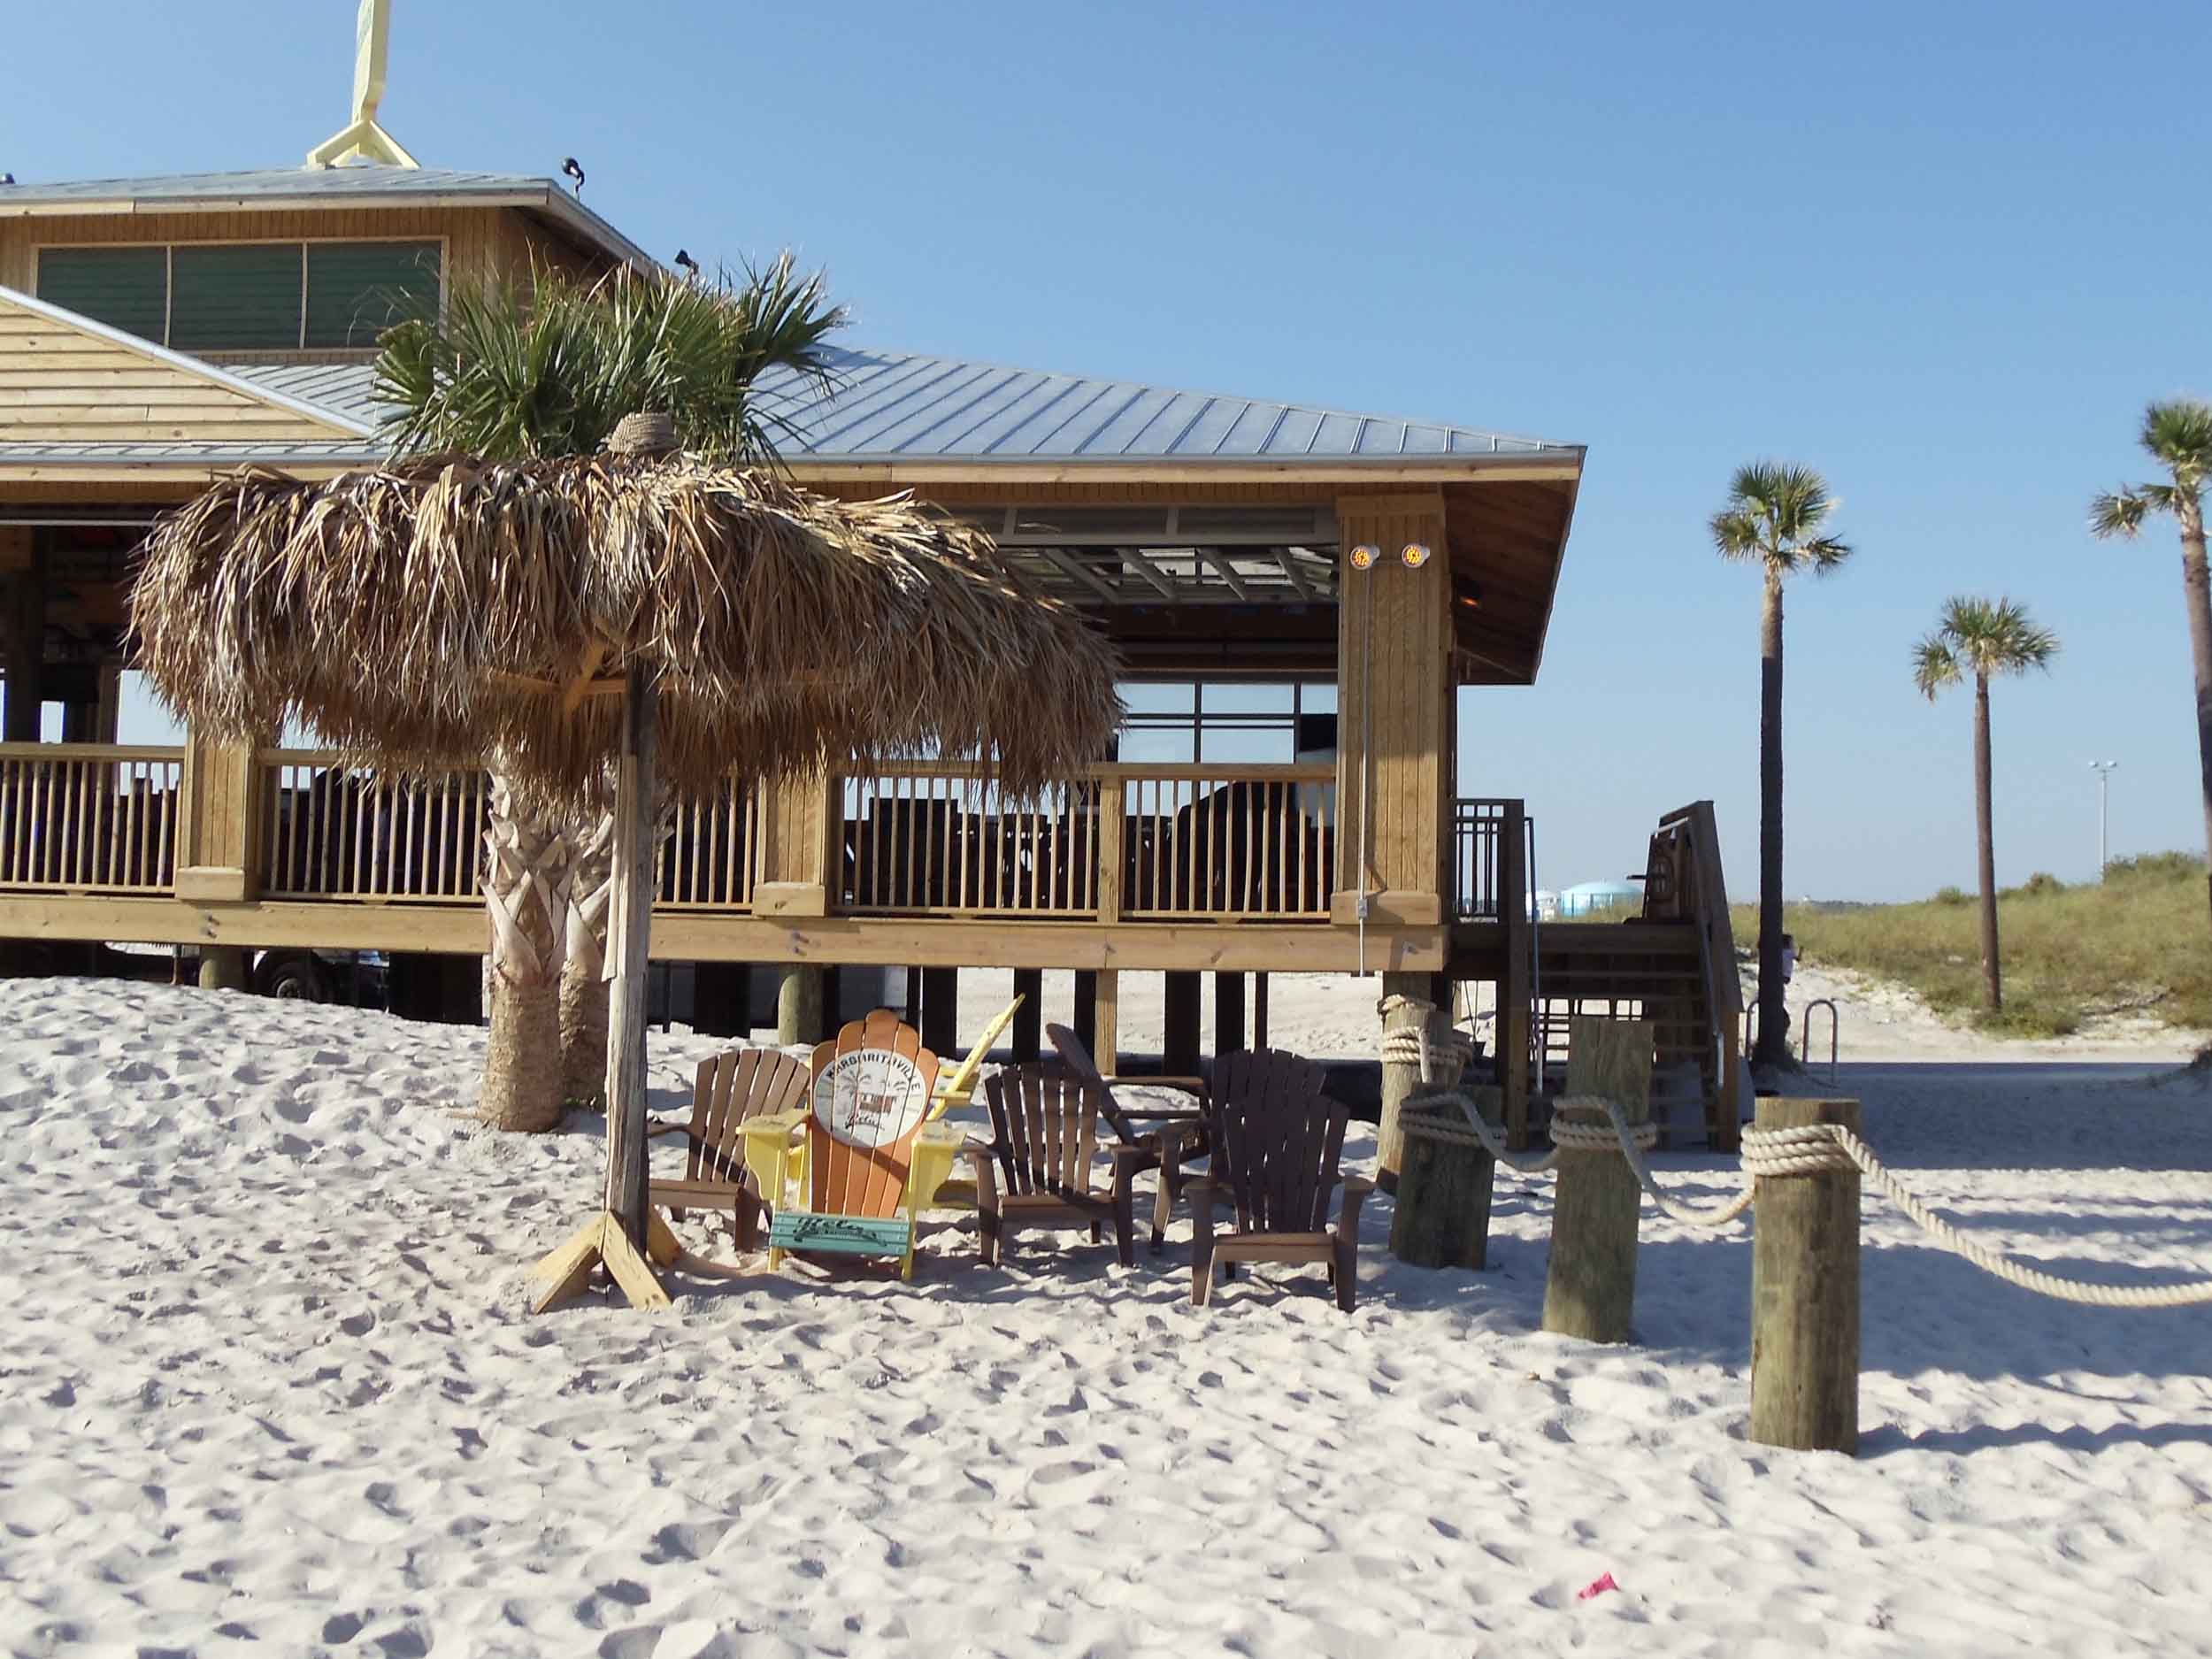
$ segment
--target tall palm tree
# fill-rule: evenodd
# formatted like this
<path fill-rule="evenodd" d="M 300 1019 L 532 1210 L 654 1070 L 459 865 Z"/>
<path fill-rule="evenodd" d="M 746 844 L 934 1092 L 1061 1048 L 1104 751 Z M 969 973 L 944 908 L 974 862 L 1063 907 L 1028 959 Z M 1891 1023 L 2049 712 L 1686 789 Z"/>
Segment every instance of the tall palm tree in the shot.
<path fill-rule="evenodd" d="M 1808 466 L 1760 461 L 1740 468 L 1732 480 L 1726 505 L 1710 518 L 1711 534 L 1722 557 L 1761 565 L 1763 580 L 1761 631 L 1761 812 L 1757 1038 L 1753 1061 L 1763 1067 L 1787 1064 L 1789 1049 L 1783 964 L 1783 582 L 1801 570 L 1828 575 L 1849 558 L 1852 549 L 1824 528 L 1837 504 L 1821 474 Z"/>
<path fill-rule="evenodd" d="M 403 320 L 380 336 L 376 373 L 380 395 L 394 408 L 385 431 L 397 456 L 452 450 L 498 461 L 586 455 L 602 449 L 624 415 L 649 409 L 671 414 L 683 449 L 715 463 L 772 462 L 785 422 L 755 391 L 761 375 L 779 367 L 826 381 L 830 363 L 825 341 L 846 317 L 829 299 L 823 273 L 799 273 L 787 254 L 764 269 L 706 282 L 625 268 L 593 281 L 547 269 L 451 286 L 441 318 Z M 497 1126 L 535 1129 L 557 1124 L 565 1098 L 595 1099 L 605 1071 L 607 997 L 601 983 L 608 905 L 605 821 L 546 823 L 516 791 L 495 787 L 488 836 L 485 897 L 493 918 L 490 1033 L 482 1100 L 484 1115 Z"/>
<path fill-rule="evenodd" d="M 2091 526 L 2095 536 L 2134 538 L 2152 514 L 2170 515 L 2177 525 L 2181 540 L 2184 598 L 2190 632 L 2208 855 L 2212 856 L 2212 581 L 2208 581 L 2202 492 L 2212 473 L 2212 405 L 2197 399 L 2180 398 L 2148 405 L 2139 436 L 2143 447 L 2168 474 L 2165 482 L 2124 487 L 2116 492 L 2100 495 L 2092 503 Z"/>
<path fill-rule="evenodd" d="M 1993 850 L 1989 687 L 1992 678 L 2047 669 L 2060 649 L 2056 634 L 2032 623 L 2024 606 L 2010 600 L 1954 596 L 1944 603 L 1937 627 L 1918 642 L 1913 652 L 1915 686 L 1932 703 L 1942 691 L 1971 674 L 1975 687 L 1974 759 L 1981 933 L 1985 1007 L 1993 1015 L 2002 1005 Z"/>

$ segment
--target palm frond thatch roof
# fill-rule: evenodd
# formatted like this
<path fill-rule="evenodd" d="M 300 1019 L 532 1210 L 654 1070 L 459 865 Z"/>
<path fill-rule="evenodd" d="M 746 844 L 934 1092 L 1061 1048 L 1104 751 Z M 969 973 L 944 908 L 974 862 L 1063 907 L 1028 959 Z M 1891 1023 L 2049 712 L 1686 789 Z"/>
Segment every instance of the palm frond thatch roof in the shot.
<path fill-rule="evenodd" d="M 986 537 L 900 497 L 855 503 L 817 497 L 763 472 L 605 455 L 503 465 L 431 456 L 311 484 L 259 469 L 234 474 L 157 525 L 146 545 L 131 607 L 142 664 L 161 700 L 210 735 L 244 741 L 302 719 L 332 745 L 390 771 L 480 766 L 495 753 L 503 772 L 531 787 L 569 799 L 588 795 L 618 744 L 622 698 L 600 694 L 634 664 L 659 670 L 659 772 L 680 795 L 709 793 L 733 766 L 757 776 L 926 754 L 981 755 L 1010 788 L 1025 788 L 1103 755 L 1121 717 L 1112 648 L 1072 610 L 1025 585 Z"/>

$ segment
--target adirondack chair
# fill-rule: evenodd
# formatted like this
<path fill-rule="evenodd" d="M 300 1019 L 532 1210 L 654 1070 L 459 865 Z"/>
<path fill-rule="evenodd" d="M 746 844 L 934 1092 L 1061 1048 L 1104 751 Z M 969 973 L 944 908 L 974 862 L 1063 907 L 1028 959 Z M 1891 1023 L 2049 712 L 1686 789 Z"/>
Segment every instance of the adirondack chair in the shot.
<path fill-rule="evenodd" d="M 969 1138 L 963 1123 L 945 1121 L 949 1110 L 967 1109 L 972 1102 L 974 1087 L 989 1053 L 1026 999 L 1018 995 L 990 1023 L 956 1070 L 941 1076 L 922 1131 L 915 1141 L 910 1175 L 910 1203 L 916 1212 L 931 1210 L 972 1210 L 977 1208 L 977 1188 L 972 1180 L 954 1178 L 953 1171 Z"/>
<path fill-rule="evenodd" d="M 808 1075 L 805 1064 L 772 1048 L 727 1049 L 698 1064 L 690 1120 L 657 1119 L 648 1123 L 649 1138 L 681 1133 L 687 1141 L 686 1172 L 681 1179 L 649 1179 L 649 1203 L 670 1207 L 672 1219 L 681 1222 L 687 1208 L 731 1208 L 736 1248 L 748 1251 L 757 1248 L 759 1213 L 765 1205 L 780 1202 L 781 1194 L 764 1194 L 747 1168 L 743 1154 L 746 1123 L 766 1115 L 787 1111 L 805 1102 Z"/>
<path fill-rule="evenodd" d="M 879 1010 L 843 1027 L 835 1040 L 816 1046 L 810 1063 L 810 1105 L 806 1121 L 807 1204 L 775 1208 L 769 1235 L 771 1268 L 779 1266 L 786 1251 L 899 1257 L 903 1278 L 913 1275 L 915 1226 L 908 1181 L 913 1142 L 923 1125 L 939 1071 L 938 1058 L 889 1010 Z M 763 1118 L 748 1129 L 746 1156 L 764 1193 L 782 1193 L 791 1147 L 787 1119 Z"/>
<path fill-rule="evenodd" d="M 1207 1109 L 1215 1156 L 1207 1178 L 1189 1185 L 1195 1225 L 1193 1256 L 1193 1303 L 1206 1305 L 1217 1263 L 1231 1277 L 1239 1262 L 1322 1263 L 1326 1265 L 1339 1307 L 1348 1313 L 1356 1305 L 1357 1227 L 1360 1210 L 1373 1184 L 1363 1178 L 1341 1178 L 1339 1164 L 1348 1112 L 1323 1092 L 1323 1071 L 1312 1062 L 1280 1051 L 1262 1050 L 1221 1057 Z M 1214 1207 L 1225 1202 L 1235 1209 L 1235 1230 L 1217 1234 Z M 1341 1181 L 1344 1192 L 1335 1228 L 1325 1225 L 1331 1194 Z"/>
<path fill-rule="evenodd" d="M 1088 1227 L 1092 1242 L 1100 1242 L 1104 1224 L 1112 1221 L 1121 1264 L 1133 1264 L 1133 1176 L 1156 1160 L 1144 1147 L 1121 1147 L 1113 1153 L 1110 1194 L 1094 1192 L 1098 1096 L 1095 1090 L 1064 1072 L 1034 1065 L 1002 1070 L 987 1079 L 986 1091 L 995 1137 L 988 1145 L 972 1139 L 966 1148 L 975 1175 L 981 1261 L 989 1265 L 1002 1259 L 1005 1236 L 1020 1227 Z"/>
<path fill-rule="evenodd" d="M 1106 1118 L 1124 1147 L 1148 1150 L 1151 1161 L 1136 1164 L 1136 1170 L 1158 1169 L 1161 1172 L 1155 1204 L 1149 1248 L 1160 1250 L 1168 1220 L 1182 1190 L 1184 1164 L 1208 1155 L 1207 1119 L 1202 1107 L 1162 1109 L 1121 1101 L 1077 1034 L 1065 1025 L 1048 1025 L 1047 1033 L 1071 1075 L 1094 1091 L 1099 1114 Z M 1131 1080 L 1179 1090 L 1202 1097 L 1207 1086 L 1202 1078 L 1148 1077 Z"/>

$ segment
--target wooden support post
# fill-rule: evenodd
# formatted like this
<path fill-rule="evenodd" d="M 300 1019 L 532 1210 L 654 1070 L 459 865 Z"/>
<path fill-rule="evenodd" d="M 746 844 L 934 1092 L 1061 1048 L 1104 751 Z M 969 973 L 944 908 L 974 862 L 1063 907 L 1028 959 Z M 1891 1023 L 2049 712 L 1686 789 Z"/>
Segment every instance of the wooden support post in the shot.
<path fill-rule="evenodd" d="M 1014 1061 L 1018 1064 L 1033 1064 L 1041 1058 L 1042 1020 L 1042 971 L 1038 969 L 1017 969 L 1013 975 L 1013 993 L 1023 999 L 1012 1022 L 1011 1037 Z"/>
<path fill-rule="evenodd" d="M 821 966 L 806 964 L 788 964 L 782 967 L 779 993 L 777 1041 L 784 1046 L 819 1042 L 826 1036 L 825 975 Z"/>
<path fill-rule="evenodd" d="M 1803 1175 L 1758 1178 L 1755 1186 L 1752 1298 L 1751 1440 L 1793 1449 L 1856 1452 L 1861 1321 L 1860 1230 L 1861 1176 L 1855 1167 L 1840 1167 Z M 1763 1130 L 1839 1123 L 1857 1133 L 1862 1124 L 1859 1102 L 1761 1096 L 1756 1104 L 1756 1124 Z"/>
<path fill-rule="evenodd" d="M 0 538 L 29 545 L 6 547 L 13 570 L 8 582 L 6 613 L 6 674 L 4 713 L 0 715 L 0 741 L 33 743 L 41 741 L 45 625 L 44 556 L 33 539 L 35 533 L 26 529 L 19 531 L 0 530 Z"/>
<path fill-rule="evenodd" d="M 1199 1073 L 1202 979 L 1198 972 L 1170 971 L 1164 974 L 1164 1073 L 1177 1076 L 1194 1076 Z"/>
<path fill-rule="evenodd" d="M 1243 973 L 1217 971 L 1214 976 L 1215 1002 L 1215 1052 L 1218 1056 L 1244 1050 L 1247 1046 L 1245 1030 L 1245 979 Z"/>
<path fill-rule="evenodd" d="M 655 772 L 657 728 L 657 669 L 633 664 L 626 678 L 623 748 L 618 761 L 613 896 L 608 930 L 609 1040 L 605 1089 L 608 1152 L 604 1208 L 641 1256 L 647 1248 L 647 973 L 657 837 L 655 805 Z"/>
<path fill-rule="evenodd" d="M 939 1055 L 951 1056 L 961 1052 L 958 1036 L 958 969 L 947 967 L 931 967 L 922 970 L 923 997 L 920 1031 L 923 1045 Z"/>
<path fill-rule="evenodd" d="M 1270 993 L 1269 974 L 1263 971 L 1254 974 L 1254 983 L 1252 1046 L 1256 1049 L 1269 1047 L 1269 1014 Z"/>
<path fill-rule="evenodd" d="M 111 745 L 117 744 L 119 726 L 120 684 L 121 665 L 116 662 L 100 664 L 97 672 L 97 692 L 92 742 Z"/>
<path fill-rule="evenodd" d="M 1085 1048 L 1096 1058 L 1098 973 L 1095 970 L 1076 970 L 1073 975 L 1073 993 L 1072 1027 Z"/>
<path fill-rule="evenodd" d="M 1409 1264 L 1431 1268 L 1455 1267 L 1479 1270 L 1486 1265 L 1486 1241 L 1494 1186 L 1494 1159 L 1471 1135 L 1460 1109 L 1446 1106 L 1417 1109 L 1406 1116 L 1402 1165 L 1390 1236 L 1391 1253 Z M 1471 1091 L 1486 1122 L 1495 1125 L 1502 1111 L 1502 1092 L 1496 1086 L 1479 1086 Z M 1446 1132 L 1447 1138 L 1428 1133 L 1432 1125 Z"/>
<path fill-rule="evenodd" d="M 1110 1079 L 1118 1073 L 1119 1058 L 1118 1041 L 1118 970 L 1104 969 L 1095 971 L 1095 1030 L 1089 1048 L 1101 1074 Z"/>
<path fill-rule="evenodd" d="M 1561 1150 L 1555 1176 L 1549 1263 L 1542 1329 L 1601 1343 L 1631 1340 L 1641 1191 L 1617 1148 L 1600 1151 Z M 1622 1105 L 1630 1122 L 1641 1123 L 1647 1117 L 1654 1050 L 1654 1028 L 1648 1021 L 1577 1018 L 1571 1023 L 1567 1095 L 1595 1096 Z M 1602 1112 L 1562 1111 L 1569 1121 L 1609 1123 Z"/>
<path fill-rule="evenodd" d="M 247 953 L 242 947 L 213 945 L 202 947 L 199 958 L 198 982 L 203 988 L 243 991 L 248 988 Z"/>
<path fill-rule="evenodd" d="M 1541 1056 L 1532 1057 L 1531 1004 L 1535 949 L 1529 910 L 1525 809 L 1519 801 L 1508 802 L 1500 821 L 1497 864 L 1499 915 L 1502 936 L 1503 964 L 1496 990 L 1495 1043 L 1497 1072 L 1502 1093 L 1507 1144 L 1516 1150 L 1527 1149 L 1530 1137 L 1530 1104 L 1532 1093 L 1541 1087 Z"/>
<path fill-rule="evenodd" d="M 1432 1060 L 1444 1060 L 1443 1045 L 1448 1040 L 1432 1006 L 1427 1001 L 1430 976 L 1425 973 L 1385 972 L 1381 977 L 1385 1012 L 1381 1020 L 1385 1050 L 1381 1071 L 1381 1101 L 1378 1140 L 1377 1184 L 1384 1192 L 1395 1193 L 1402 1163 L 1402 1139 L 1400 1123 L 1404 1102 L 1420 1087 L 1418 1058 L 1393 1059 L 1388 1054 L 1388 1040 L 1394 1031 L 1417 1032 L 1426 1021 L 1430 1032 Z"/>

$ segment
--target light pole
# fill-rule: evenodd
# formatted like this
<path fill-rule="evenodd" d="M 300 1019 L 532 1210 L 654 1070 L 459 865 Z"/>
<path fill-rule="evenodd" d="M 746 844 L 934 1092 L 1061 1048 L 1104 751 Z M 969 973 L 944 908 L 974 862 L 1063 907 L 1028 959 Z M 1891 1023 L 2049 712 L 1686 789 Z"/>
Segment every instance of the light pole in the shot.
<path fill-rule="evenodd" d="M 2100 883 L 2103 881 L 2108 863 L 2108 784 L 2110 772 L 2117 768 L 2119 762 L 2107 760 L 2089 762 L 2091 769 L 2098 774 L 2099 785 L 2099 864 Z"/>

